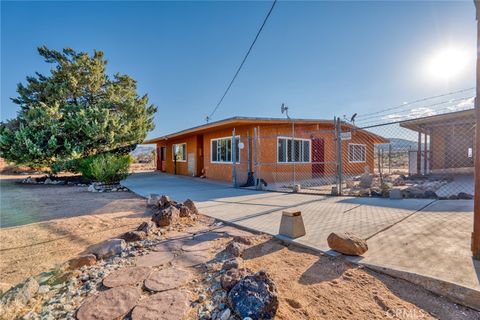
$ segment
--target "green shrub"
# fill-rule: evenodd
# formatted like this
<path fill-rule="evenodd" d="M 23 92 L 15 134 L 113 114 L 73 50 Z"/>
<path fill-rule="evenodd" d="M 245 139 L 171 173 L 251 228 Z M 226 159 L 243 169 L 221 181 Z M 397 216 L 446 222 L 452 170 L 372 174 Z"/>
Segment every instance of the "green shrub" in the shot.
<path fill-rule="evenodd" d="M 130 155 L 116 155 L 107 153 L 105 154 L 101 154 L 93 157 L 89 157 L 82 160 L 79 165 L 79 170 L 85 178 L 104 183 L 109 184 L 117 183 L 127 177 L 129 173 L 129 167 L 132 161 Z"/>

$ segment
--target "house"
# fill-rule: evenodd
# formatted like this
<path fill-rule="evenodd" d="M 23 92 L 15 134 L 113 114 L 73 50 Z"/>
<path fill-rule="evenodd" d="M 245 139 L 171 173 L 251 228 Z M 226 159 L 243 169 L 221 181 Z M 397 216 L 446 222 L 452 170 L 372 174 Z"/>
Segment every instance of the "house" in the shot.
<path fill-rule="evenodd" d="M 209 179 L 229 181 L 235 176 L 239 185 L 245 184 L 255 173 L 257 178 L 269 182 L 282 180 L 287 181 L 292 179 L 292 172 L 298 175 L 297 179 L 312 179 L 325 176 L 335 176 L 337 151 L 336 146 L 335 124 L 333 120 L 234 117 L 209 123 L 146 141 L 145 144 L 156 144 L 158 157 L 157 162 L 157 169 L 168 173 L 192 176 L 203 176 Z M 343 123 L 342 130 L 352 132 L 345 137 L 342 145 L 343 151 L 344 173 L 349 174 L 362 174 L 367 166 L 370 171 L 374 169 L 374 143 L 389 143 L 385 138 Z M 237 143 L 232 144 L 233 134 Z"/>
<path fill-rule="evenodd" d="M 473 173 L 474 166 L 475 130 L 475 118 L 474 109 L 470 109 L 409 120 L 400 122 L 400 126 L 418 132 L 418 139 L 419 149 L 424 149 L 421 153 L 429 155 L 426 157 L 421 156 L 422 160 L 418 162 L 418 167 L 422 167 L 429 168 L 431 173 Z M 426 165 L 419 163 L 424 161 Z M 420 169 L 418 173 L 422 173 Z"/>

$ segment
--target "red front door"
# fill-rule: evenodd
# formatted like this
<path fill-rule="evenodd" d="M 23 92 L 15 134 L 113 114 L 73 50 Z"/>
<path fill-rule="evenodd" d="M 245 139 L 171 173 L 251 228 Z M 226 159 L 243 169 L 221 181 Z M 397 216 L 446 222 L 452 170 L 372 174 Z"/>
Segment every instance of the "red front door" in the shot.
<path fill-rule="evenodd" d="M 320 138 L 313 138 L 312 141 L 312 173 L 313 177 L 321 176 L 323 175 L 325 171 L 325 167 L 324 163 L 325 159 L 325 148 L 324 139 Z"/>
<path fill-rule="evenodd" d="M 166 147 L 160 147 L 159 150 L 158 155 L 159 167 L 158 169 L 163 172 L 166 172 Z"/>

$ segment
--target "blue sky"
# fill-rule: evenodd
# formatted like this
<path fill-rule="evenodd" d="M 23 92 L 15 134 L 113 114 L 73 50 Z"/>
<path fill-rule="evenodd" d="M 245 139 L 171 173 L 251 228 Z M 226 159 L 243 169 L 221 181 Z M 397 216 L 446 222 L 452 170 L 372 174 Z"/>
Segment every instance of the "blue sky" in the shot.
<path fill-rule="evenodd" d="M 475 86 L 474 58 L 476 35 L 474 1 L 455 2 L 280 2 L 276 6 L 265 28 L 237 80 L 214 117 L 217 120 L 235 115 L 281 117 L 280 106 L 283 101 L 289 105 L 291 117 L 331 119 L 335 116 L 367 113 L 424 97 Z M 43 45 L 55 48 L 71 47 L 80 51 L 103 50 L 109 62 L 108 73 L 126 73 L 137 80 L 140 94 L 148 93 L 151 102 L 157 105 L 156 129 L 148 135 L 152 137 L 204 123 L 205 116 L 211 112 L 237 68 L 272 2 L 1 2 L 1 120 L 14 117 L 18 108 L 8 99 L 15 96 L 16 84 L 37 71 L 46 73 L 50 68 L 37 54 L 36 47 Z M 435 53 L 449 45 L 468 53 L 465 70 L 447 79 L 440 79 L 426 74 L 425 67 Z"/>

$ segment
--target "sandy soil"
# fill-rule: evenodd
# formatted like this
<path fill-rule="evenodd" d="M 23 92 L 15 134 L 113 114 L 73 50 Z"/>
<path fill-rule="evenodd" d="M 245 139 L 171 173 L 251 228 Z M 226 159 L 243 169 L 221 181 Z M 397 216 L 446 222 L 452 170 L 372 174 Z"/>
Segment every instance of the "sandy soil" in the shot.
<path fill-rule="evenodd" d="M 2 207 L 1 222 L 8 221 L 10 225 L 21 224 L 17 226 L 0 229 L 0 277 L 1 287 L 3 291 L 28 277 L 49 269 L 71 258 L 84 251 L 86 247 L 113 237 L 131 229 L 145 219 L 146 212 L 145 201 L 131 192 L 104 193 L 89 193 L 85 187 L 32 185 L 10 184 L 11 180 L 5 185 L 5 178 L 15 178 L 2 176 Z M 27 224 L 23 224 L 37 220 L 43 221 Z M 10 196 L 6 198 L 5 194 L 7 189 Z"/>
<path fill-rule="evenodd" d="M 267 235 L 256 235 L 244 254 L 244 266 L 254 272 L 262 269 L 267 271 L 273 278 L 277 285 L 280 302 L 276 319 L 356 319 L 360 320 L 381 319 L 479 319 L 479 313 L 467 308 L 457 305 L 446 299 L 435 295 L 415 285 L 353 265 L 340 257 L 335 258 L 316 253 L 293 245 L 287 245 Z M 133 228 L 149 217 L 150 213 L 146 211 L 145 201 L 131 193 L 115 193 L 103 194 L 82 192 L 82 188 L 62 186 L 35 186 L 34 192 L 29 196 L 31 186 L 19 185 L 17 190 L 22 193 L 26 203 L 30 201 L 29 197 L 36 195 L 36 202 L 40 198 L 46 212 L 51 212 L 52 220 L 15 227 L 0 229 L 1 256 L 0 263 L 0 276 L 4 286 L 12 285 L 28 277 L 49 269 L 84 251 L 90 245 L 115 236 Z M 57 219 L 58 213 L 72 211 L 78 216 Z M 195 228 L 199 228 L 209 219 L 200 219 Z M 228 238 L 218 243 L 220 249 L 224 247 Z"/>

